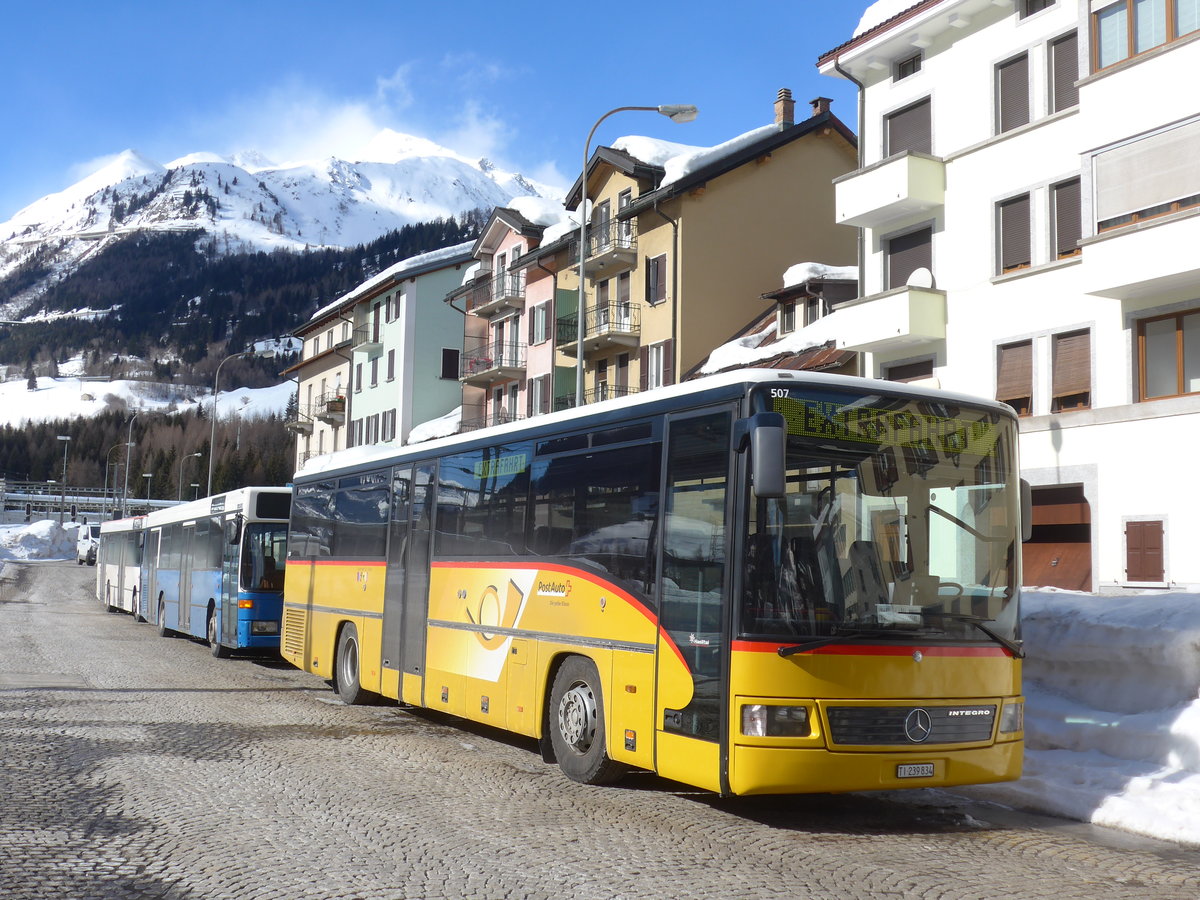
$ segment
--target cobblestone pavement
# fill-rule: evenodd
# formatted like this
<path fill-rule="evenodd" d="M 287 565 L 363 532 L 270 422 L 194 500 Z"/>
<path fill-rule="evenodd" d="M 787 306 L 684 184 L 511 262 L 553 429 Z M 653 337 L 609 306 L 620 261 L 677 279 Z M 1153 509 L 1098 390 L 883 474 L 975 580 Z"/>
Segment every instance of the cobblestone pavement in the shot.
<path fill-rule="evenodd" d="M 532 742 L 391 706 L 348 708 L 338 703 L 325 683 L 275 660 L 215 660 L 202 643 L 158 637 L 153 628 L 102 610 L 90 595 L 92 570 L 69 563 L 20 566 L 16 582 L 0 583 L 0 897 L 24 898 L 312 898 L 822 898 L 1189 898 L 1200 898 L 1200 852 L 1055 820 L 1039 819 L 930 791 L 894 794 L 724 800 L 649 776 L 633 777 L 618 787 L 590 788 L 570 782 L 540 759 Z"/>

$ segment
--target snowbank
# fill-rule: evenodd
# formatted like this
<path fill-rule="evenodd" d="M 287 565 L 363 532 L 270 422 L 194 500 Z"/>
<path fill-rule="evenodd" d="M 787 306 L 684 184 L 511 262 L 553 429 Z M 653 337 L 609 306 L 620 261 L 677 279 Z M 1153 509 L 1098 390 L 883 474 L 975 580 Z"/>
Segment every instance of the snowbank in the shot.
<path fill-rule="evenodd" d="M 78 524 L 68 523 L 63 526 L 52 520 L 41 520 L 28 525 L 16 526 L 0 526 L 0 561 L 75 559 Z"/>

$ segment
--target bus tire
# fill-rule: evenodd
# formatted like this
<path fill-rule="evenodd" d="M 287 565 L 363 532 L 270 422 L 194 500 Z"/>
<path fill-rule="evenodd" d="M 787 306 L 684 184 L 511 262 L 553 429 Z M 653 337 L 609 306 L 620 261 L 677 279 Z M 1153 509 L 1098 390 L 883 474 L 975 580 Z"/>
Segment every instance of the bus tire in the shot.
<path fill-rule="evenodd" d="M 356 627 L 353 623 L 346 623 L 341 631 L 338 640 L 334 673 L 334 687 L 340 699 L 347 705 L 370 705 L 377 701 L 378 695 L 363 688 L 360 681 L 361 667 L 361 649 Z"/>
<path fill-rule="evenodd" d="M 547 722 L 556 759 L 561 769 L 571 780 L 592 785 L 613 783 L 627 771 L 624 765 L 613 760 L 607 755 L 603 700 L 598 673 L 593 662 L 585 657 L 573 656 L 565 660 L 557 672 L 553 684 Z"/>
<path fill-rule="evenodd" d="M 159 636 L 164 637 L 169 637 L 173 636 L 173 632 L 165 626 L 165 602 L 160 595 L 157 616 L 157 627 Z"/>
<path fill-rule="evenodd" d="M 217 618 L 215 613 L 215 609 L 210 609 L 207 619 L 206 631 L 208 642 L 210 647 L 210 651 L 215 658 L 221 659 L 225 659 L 229 657 L 231 652 L 229 648 L 221 644 L 218 639 L 217 628 Z"/>

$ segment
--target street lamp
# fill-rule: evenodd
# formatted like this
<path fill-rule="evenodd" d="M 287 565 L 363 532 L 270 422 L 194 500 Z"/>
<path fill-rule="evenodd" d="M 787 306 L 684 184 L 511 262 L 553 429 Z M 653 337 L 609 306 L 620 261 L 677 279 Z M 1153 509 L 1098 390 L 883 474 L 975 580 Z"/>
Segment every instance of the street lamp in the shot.
<path fill-rule="evenodd" d="M 250 356 L 257 358 L 273 358 L 278 354 L 275 348 L 264 348 L 231 354 L 221 361 L 214 375 L 214 388 L 211 421 L 208 473 L 207 491 L 206 496 L 211 496 L 215 454 L 215 430 L 217 415 L 217 400 L 219 393 L 219 377 L 220 371 L 224 364 L 232 359 Z"/>
<path fill-rule="evenodd" d="M 150 490 L 153 476 L 152 473 L 143 473 L 143 478 L 146 478 L 146 503 L 147 515 L 150 511 Z"/>
<path fill-rule="evenodd" d="M 133 423 L 139 414 L 135 412 L 128 423 L 126 447 L 127 446 L 121 509 L 123 519 L 127 513 L 128 483 L 131 452 L 134 445 L 131 436 Z"/>
<path fill-rule="evenodd" d="M 60 505 L 60 527 L 64 525 L 65 511 L 65 497 L 67 462 L 67 452 L 71 436 L 67 435 L 57 435 L 57 439 L 63 443 L 64 451 L 63 456 L 62 479 L 62 491 Z"/>
<path fill-rule="evenodd" d="M 110 513 L 108 505 L 109 475 L 112 452 L 124 445 L 119 443 L 112 446 L 106 453 L 106 465 L 104 486 L 102 519 L 107 519 Z M 115 503 L 115 483 L 113 492 L 114 496 L 114 505 Z"/>
<path fill-rule="evenodd" d="M 192 458 L 198 458 L 202 456 L 201 452 L 198 451 L 193 453 L 185 455 L 181 457 L 178 483 L 177 500 L 182 501 L 182 488 L 183 466 L 187 459 Z"/>
<path fill-rule="evenodd" d="M 601 116 L 592 127 L 585 144 L 581 174 L 581 186 L 578 273 L 579 278 L 576 347 L 576 408 L 583 406 L 584 382 L 583 348 L 586 301 L 585 285 L 586 239 L 588 221 L 587 202 L 587 169 L 590 152 L 590 143 L 599 125 L 608 117 L 621 111 L 651 111 L 664 115 L 679 123 L 691 122 L 696 118 L 698 111 L 695 105 L 671 104 L 655 106 L 624 106 L 612 109 Z"/>

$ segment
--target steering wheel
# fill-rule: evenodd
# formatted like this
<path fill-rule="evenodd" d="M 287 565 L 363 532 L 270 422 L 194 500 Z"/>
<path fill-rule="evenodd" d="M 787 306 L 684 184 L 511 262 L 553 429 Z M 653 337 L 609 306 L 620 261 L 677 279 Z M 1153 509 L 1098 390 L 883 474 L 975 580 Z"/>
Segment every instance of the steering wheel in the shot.
<path fill-rule="evenodd" d="M 955 590 L 956 592 L 953 596 L 947 599 L 955 600 L 963 596 L 964 592 L 964 588 L 963 585 L 955 582 L 943 581 L 937 585 L 937 592 L 940 594 L 943 588 L 947 588 Z"/>

